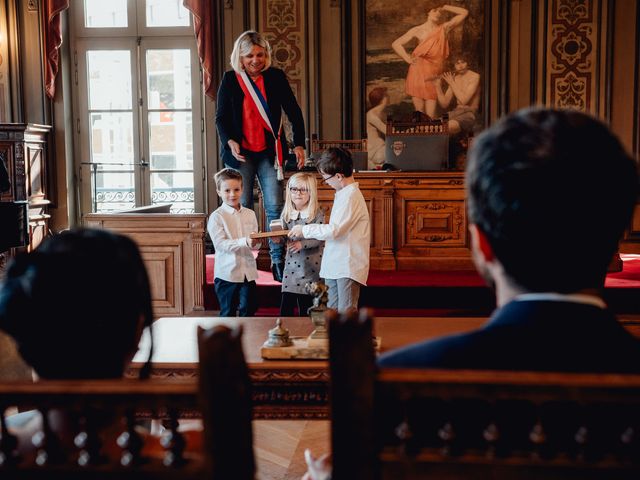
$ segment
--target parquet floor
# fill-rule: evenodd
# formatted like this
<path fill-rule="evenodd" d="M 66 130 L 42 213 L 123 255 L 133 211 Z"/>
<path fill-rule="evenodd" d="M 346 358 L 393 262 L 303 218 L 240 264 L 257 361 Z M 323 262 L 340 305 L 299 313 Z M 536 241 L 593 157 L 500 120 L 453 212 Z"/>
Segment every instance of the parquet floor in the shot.
<path fill-rule="evenodd" d="M 259 420 L 253 422 L 254 432 L 254 451 L 256 459 L 259 480 L 299 480 L 306 471 L 306 465 L 304 459 L 304 450 L 309 447 L 315 455 L 328 452 L 330 448 L 330 425 L 329 421 L 277 420 Z"/>

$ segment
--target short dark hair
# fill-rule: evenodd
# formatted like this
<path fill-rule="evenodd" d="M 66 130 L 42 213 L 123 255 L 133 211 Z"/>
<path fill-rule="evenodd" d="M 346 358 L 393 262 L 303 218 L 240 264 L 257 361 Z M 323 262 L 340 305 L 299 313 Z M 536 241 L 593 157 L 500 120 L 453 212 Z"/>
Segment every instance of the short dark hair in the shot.
<path fill-rule="evenodd" d="M 353 173 L 353 161 L 350 151 L 346 149 L 338 147 L 331 147 L 333 148 L 326 149 L 320 156 L 316 163 L 316 168 L 320 171 L 330 175 L 334 175 L 339 173 L 347 177 L 351 177 Z"/>
<path fill-rule="evenodd" d="M 586 288 L 602 288 L 608 266 L 619 240 L 629 223 L 637 197 L 639 184 L 637 166 L 616 137 L 603 123 L 588 115 L 571 110 L 526 109 L 507 116 L 478 137 L 471 148 L 467 165 L 466 178 L 469 218 L 486 236 L 496 256 L 509 276 L 519 285 L 531 291 L 573 292 Z"/>
<path fill-rule="evenodd" d="M 380 104 L 385 97 L 388 96 L 387 89 L 386 87 L 377 87 L 372 89 L 369 93 L 368 97 L 371 107 L 374 107 Z"/>
<path fill-rule="evenodd" d="M 104 230 L 90 229 L 77 229 L 50 236 L 33 252 L 15 257 L 9 265 L 5 281 L 0 290 L 0 327 L 13 337 L 23 358 L 42 378 L 120 378 L 131 354 L 137 350 L 142 325 L 150 327 L 152 320 L 151 294 L 146 269 L 136 244 L 128 237 Z"/>
<path fill-rule="evenodd" d="M 238 170 L 228 167 L 217 172 L 214 176 L 217 191 L 220 190 L 222 182 L 228 180 L 239 180 L 243 184 L 243 179 L 241 174 Z"/>

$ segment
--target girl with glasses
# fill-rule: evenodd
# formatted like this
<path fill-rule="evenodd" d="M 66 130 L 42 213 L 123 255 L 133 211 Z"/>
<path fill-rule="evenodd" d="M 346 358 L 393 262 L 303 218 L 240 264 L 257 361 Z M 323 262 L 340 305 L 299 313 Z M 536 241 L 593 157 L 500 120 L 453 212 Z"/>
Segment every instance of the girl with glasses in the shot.
<path fill-rule="evenodd" d="M 287 241 L 286 255 L 282 281 L 282 294 L 280 316 L 294 316 L 296 306 L 300 316 L 307 315 L 308 308 L 312 306 L 313 297 L 305 293 L 305 284 L 318 281 L 324 242 L 319 240 L 294 238 Z M 285 203 L 281 217 L 284 227 L 289 230 L 297 225 L 321 224 L 324 220 L 324 212 L 318 205 L 316 177 L 307 173 L 297 173 L 290 177 L 287 185 Z"/>

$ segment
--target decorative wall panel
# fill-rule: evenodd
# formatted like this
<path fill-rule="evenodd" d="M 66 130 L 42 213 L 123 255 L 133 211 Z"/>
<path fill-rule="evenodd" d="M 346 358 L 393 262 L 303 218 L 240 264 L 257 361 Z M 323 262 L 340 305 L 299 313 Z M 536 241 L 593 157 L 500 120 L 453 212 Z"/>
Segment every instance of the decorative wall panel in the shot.
<path fill-rule="evenodd" d="M 301 102 L 302 88 L 304 73 L 303 47 L 305 43 L 303 17 L 303 2 L 299 0 L 262 0 L 261 26 L 260 30 L 266 37 L 271 44 L 273 65 L 285 71 L 288 77 L 292 88 L 299 102 Z"/>
<path fill-rule="evenodd" d="M 597 91 L 595 87 L 598 79 L 597 44 L 600 26 L 594 14 L 598 0 L 552 0 L 549 16 L 548 43 L 548 105 L 558 108 L 572 108 L 595 113 Z"/>

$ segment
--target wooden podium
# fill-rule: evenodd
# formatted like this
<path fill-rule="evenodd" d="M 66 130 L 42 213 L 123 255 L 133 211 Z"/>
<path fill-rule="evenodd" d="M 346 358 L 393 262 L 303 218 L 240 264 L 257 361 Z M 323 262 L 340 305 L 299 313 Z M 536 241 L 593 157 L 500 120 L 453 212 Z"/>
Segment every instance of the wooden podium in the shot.
<path fill-rule="evenodd" d="M 464 171 L 412 172 L 380 172 L 362 172 L 354 174 L 368 206 L 371 222 L 370 268 L 386 270 L 473 270 L 469 240 L 467 230 L 468 225 L 464 185 Z M 319 202 L 325 213 L 325 221 L 328 221 L 335 193 L 331 187 L 325 185 L 317 175 Z M 267 241 L 263 243 L 258 259 L 259 269 L 268 270 L 270 265 Z M 262 231 L 266 221 L 261 196 L 257 213 Z"/>

